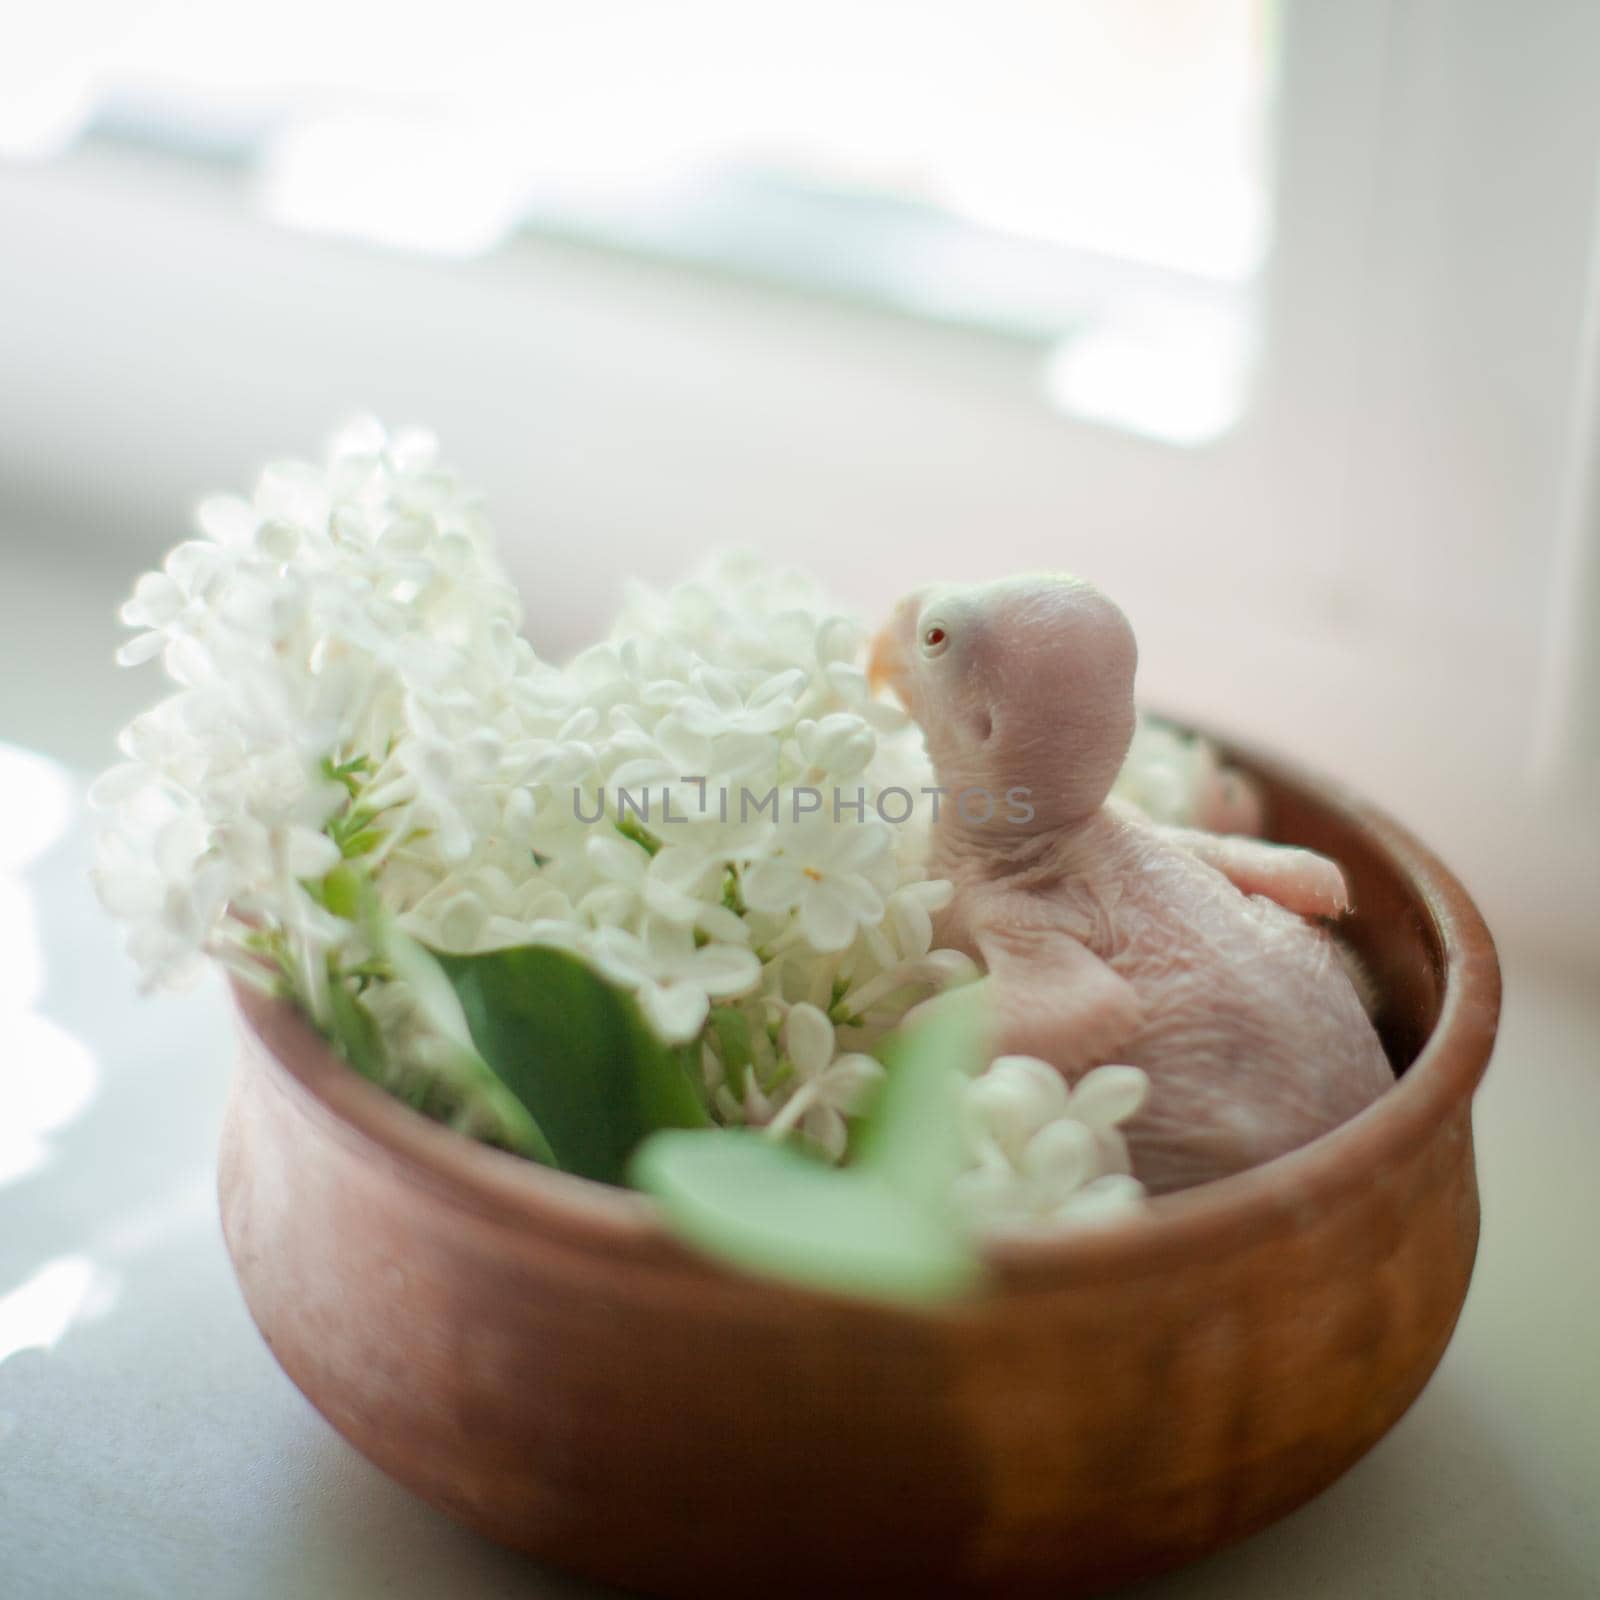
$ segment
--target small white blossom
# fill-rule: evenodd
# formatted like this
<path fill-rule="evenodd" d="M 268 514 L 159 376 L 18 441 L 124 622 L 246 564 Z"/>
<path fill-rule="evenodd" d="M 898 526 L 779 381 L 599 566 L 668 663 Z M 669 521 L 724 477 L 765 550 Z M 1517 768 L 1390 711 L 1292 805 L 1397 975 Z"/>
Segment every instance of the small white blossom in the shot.
<path fill-rule="evenodd" d="M 740 946 L 713 943 L 697 948 L 691 929 L 656 917 L 646 917 L 641 935 L 618 928 L 604 928 L 587 945 L 601 971 L 636 991 L 645 1014 L 664 1039 L 673 1044 L 695 1038 L 705 1020 L 711 999 L 737 995 L 751 988 L 760 976 L 760 965 L 754 953 Z"/>
<path fill-rule="evenodd" d="M 956 1202 L 973 1227 L 999 1229 L 1110 1219 L 1138 1205 L 1143 1188 L 1132 1176 L 1126 1141 L 1119 1127 L 1138 1111 L 1150 1090 L 1147 1074 L 1132 1066 L 1109 1065 L 1090 1070 L 1070 1092 L 1063 1078 L 1048 1063 L 1026 1056 L 999 1057 L 967 1086 L 965 1108 L 971 1161 L 954 1186 Z"/>
<path fill-rule="evenodd" d="M 796 743 L 804 760 L 815 774 L 841 780 L 855 778 L 865 770 L 876 752 L 878 741 L 874 730 L 863 718 L 852 712 L 834 712 L 817 721 L 808 719 L 800 721 L 795 728 Z"/>
<path fill-rule="evenodd" d="M 1112 793 L 1116 798 L 1132 804 L 1159 823 L 1189 827 L 1200 825 L 1206 808 L 1206 799 L 1228 781 L 1214 746 L 1207 740 L 1155 718 L 1139 716 L 1133 738 Z"/>
<path fill-rule="evenodd" d="M 885 1075 L 883 1066 L 872 1056 L 858 1052 L 836 1054 L 835 1027 L 820 1008 L 802 1001 L 789 1009 L 783 1028 L 784 1053 L 796 1081 L 782 1110 L 767 1126 L 768 1136 L 779 1137 L 796 1127 L 834 1161 L 844 1156 L 848 1134 L 846 1117 L 859 1115 L 870 1102 Z"/>
<path fill-rule="evenodd" d="M 885 913 L 887 896 L 897 878 L 889 825 L 870 817 L 866 821 L 838 823 L 825 813 L 815 813 L 783 829 L 773 855 L 753 864 L 744 881 L 744 897 L 750 908 L 776 915 L 793 912 L 806 941 L 818 952 L 844 950 L 863 928 L 880 922 Z"/>

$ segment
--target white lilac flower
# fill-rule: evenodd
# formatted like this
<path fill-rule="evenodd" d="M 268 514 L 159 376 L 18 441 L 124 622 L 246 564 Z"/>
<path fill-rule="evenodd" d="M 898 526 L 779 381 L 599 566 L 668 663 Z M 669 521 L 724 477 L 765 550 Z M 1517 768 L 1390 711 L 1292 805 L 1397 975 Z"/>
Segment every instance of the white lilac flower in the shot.
<path fill-rule="evenodd" d="M 160 656 L 179 690 L 128 727 L 121 742 L 130 763 L 95 794 L 106 807 L 97 882 L 130 923 L 130 941 L 148 984 L 169 980 L 206 952 L 249 974 L 275 958 L 315 1016 L 330 956 L 360 944 L 352 924 L 323 910 L 314 886 L 352 848 L 375 863 L 397 859 L 381 886 L 387 896 L 420 896 L 471 855 L 506 804 L 499 723 L 526 740 L 546 731 L 526 710 L 538 697 L 518 690 L 531 658 L 516 645 L 519 602 L 492 562 L 477 502 L 436 465 L 430 443 L 414 434 L 387 442 L 374 424 L 361 424 L 337 442 L 325 469 L 289 464 L 267 469 L 253 500 L 209 499 L 199 510 L 202 537 L 177 546 L 160 572 L 141 577 L 122 615 L 139 633 L 122 655 L 131 662 Z"/>
<path fill-rule="evenodd" d="M 679 720 L 688 733 L 711 737 L 728 733 L 771 734 L 794 724 L 798 697 L 806 685 L 805 674 L 796 667 L 768 676 L 756 670 L 737 674 L 701 666 L 694 673 L 687 694 L 682 686 L 665 680 L 653 685 L 647 696 L 655 703 L 675 708 Z"/>
<path fill-rule="evenodd" d="M 862 929 L 882 922 L 889 894 L 898 879 L 890 825 L 873 816 L 861 821 L 838 821 L 826 813 L 832 797 L 823 801 L 824 809 L 780 829 L 772 854 L 756 862 L 743 879 L 744 900 L 752 909 L 776 915 L 793 912 L 798 930 L 812 950 L 825 953 L 846 949 Z M 791 791 L 779 795 L 780 806 L 789 800 L 791 816 L 799 793 Z"/>
<path fill-rule="evenodd" d="M 886 1072 L 874 1057 L 860 1052 L 837 1054 L 834 1025 L 820 1008 L 803 1001 L 789 1008 L 783 1029 L 784 1057 L 795 1079 L 783 1108 L 766 1126 L 767 1135 L 779 1138 L 796 1127 L 835 1162 L 844 1155 L 848 1133 L 846 1118 L 860 1114 L 871 1101 Z"/>
<path fill-rule="evenodd" d="M 817 776 L 829 775 L 835 780 L 853 779 L 864 772 L 876 753 L 878 741 L 875 731 L 865 719 L 852 712 L 834 712 L 818 720 L 804 719 L 795 726 L 796 744 L 811 773 Z"/>
<path fill-rule="evenodd" d="M 1218 762 L 1214 747 L 1208 741 L 1155 718 L 1139 716 L 1131 745 L 1112 792 L 1160 823 L 1192 827 L 1197 821 L 1197 800 L 1216 779 Z"/>
<path fill-rule="evenodd" d="M 954 1187 L 957 1204 L 973 1226 L 984 1230 L 1110 1219 L 1138 1205 L 1144 1193 L 1133 1177 L 1121 1125 L 1136 1113 L 1148 1095 L 1149 1079 L 1138 1067 L 1111 1064 L 1091 1070 L 1070 1091 L 1061 1075 L 1045 1062 L 1024 1055 L 1000 1057 L 967 1086 L 965 1110 L 971 1162 Z"/>
<path fill-rule="evenodd" d="M 720 893 L 725 874 L 725 863 L 713 840 L 691 838 L 659 847 L 653 855 L 639 843 L 611 832 L 594 834 L 585 842 L 588 861 L 601 882 L 580 902 L 579 911 L 601 925 L 631 926 L 648 913 L 668 923 L 695 929 L 710 937 L 741 946 L 749 942 L 748 927 L 729 907 L 708 897 L 709 889 Z"/>
<path fill-rule="evenodd" d="M 758 980 L 760 965 L 754 953 L 740 945 L 708 943 L 697 947 L 691 928 L 647 914 L 640 934 L 616 927 L 602 928 L 587 945 L 601 971 L 635 991 L 646 1017 L 665 1041 L 680 1044 L 697 1036 L 706 1019 L 712 999 L 743 993 Z"/>

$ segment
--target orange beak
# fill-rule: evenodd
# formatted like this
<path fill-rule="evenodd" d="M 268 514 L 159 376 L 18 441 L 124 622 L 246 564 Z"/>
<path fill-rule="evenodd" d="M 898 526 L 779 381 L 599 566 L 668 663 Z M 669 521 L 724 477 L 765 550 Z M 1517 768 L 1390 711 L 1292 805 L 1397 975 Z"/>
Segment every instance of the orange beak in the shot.
<path fill-rule="evenodd" d="M 899 694 L 905 666 L 904 658 L 893 620 L 873 638 L 870 652 L 867 673 L 869 685 L 877 694 L 887 687 Z"/>

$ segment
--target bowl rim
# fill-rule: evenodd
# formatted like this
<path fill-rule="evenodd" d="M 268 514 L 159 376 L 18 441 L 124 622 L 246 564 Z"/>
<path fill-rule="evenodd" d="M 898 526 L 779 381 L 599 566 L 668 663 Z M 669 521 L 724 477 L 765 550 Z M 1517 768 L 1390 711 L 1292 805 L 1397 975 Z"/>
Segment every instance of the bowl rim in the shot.
<path fill-rule="evenodd" d="M 1237 1246 L 1306 1211 L 1322 1209 L 1341 1192 L 1370 1183 L 1372 1174 L 1427 1139 L 1470 1099 L 1487 1066 L 1497 1030 L 1501 985 L 1497 952 L 1483 918 L 1462 884 L 1408 829 L 1337 781 L 1324 779 L 1300 764 L 1206 732 L 1227 759 L 1299 793 L 1365 836 L 1419 899 L 1443 955 L 1443 989 L 1437 1023 L 1423 1047 L 1393 1088 L 1349 1120 L 1305 1145 L 1253 1168 L 1187 1191 L 1154 1197 L 1137 1213 L 1080 1230 L 1013 1232 L 985 1239 L 980 1251 L 989 1281 L 968 1306 L 1001 1293 L 1141 1273 Z M 472 1210 L 582 1237 L 586 1244 L 657 1257 L 668 1254 L 684 1267 L 744 1278 L 701 1257 L 671 1235 L 648 1196 L 546 1167 L 475 1141 L 411 1109 L 350 1068 L 292 1005 L 231 976 L 229 983 L 241 1026 L 331 1130 L 347 1141 L 376 1151 Z M 896 1308 L 901 1314 L 929 1315 L 930 1309 Z"/>

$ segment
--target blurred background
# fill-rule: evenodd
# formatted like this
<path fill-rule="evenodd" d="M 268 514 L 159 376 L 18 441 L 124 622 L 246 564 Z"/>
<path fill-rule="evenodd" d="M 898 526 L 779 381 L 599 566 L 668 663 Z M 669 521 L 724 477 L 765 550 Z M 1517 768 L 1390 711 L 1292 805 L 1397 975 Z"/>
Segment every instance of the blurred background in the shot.
<path fill-rule="evenodd" d="M 541 651 L 560 657 L 604 626 L 627 576 L 666 580 L 729 540 L 803 560 L 868 614 L 914 583 L 1048 565 L 1083 571 L 1124 603 L 1142 639 L 1144 700 L 1303 756 L 1395 809 L 1467 876 L 1501 932 L 1567 961 L 1600 961 L 1600 762 L 1597 196 L 1599 13 L 1587 3 L 1399 0 L 936 0 L 749 6 L 729 0 L 456 0 L 448 7 L 342 0 L 186 4 L 171 0 L 64 0 L 11 15 L 0 54 L 0 737 L 91 770 L 155 683 L 111 668 L 115 606 L 134 576 L 181 536 L 202 493 L 249 486 L 264 459 L 313 452 L 350 411 L 429 425 L 489 501 Z"/>

